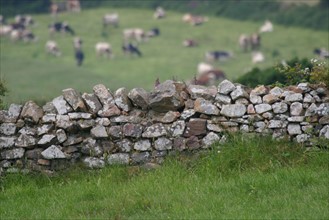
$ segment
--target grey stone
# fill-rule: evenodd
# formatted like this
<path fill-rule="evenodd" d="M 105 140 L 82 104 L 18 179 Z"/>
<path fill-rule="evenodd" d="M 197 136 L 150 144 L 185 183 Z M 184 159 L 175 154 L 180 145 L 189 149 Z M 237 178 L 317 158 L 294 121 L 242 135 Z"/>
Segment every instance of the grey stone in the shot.
<path fill-rule="evenodd" d="M 134 123 L 136 124 L 141 122 L 141 118 L 137 116 L 129 116 L 122 115 L 115 117 L 111 117 L 110 121 L 114 123 Z"/>
<path fill-rule="evenodd" d="M 44 124 L 46 125 L 42 125 L 42 126 L 37 128 L 37 132 L 38 136 L 40 136 L 50 132 L 54 127 L 54 125 L 52 124 Z"/>
<path fill-rule="evenodd" d="M 66 101 L 63 96 L 61 96 L 54 98 L 52 101 L 52 102 L 58 113 L 58 114 L 63 115 L 64 115 L 68 113 L 73 111 L 73 110 L 70 106 Z"/>
<path fill-rule="evenodd" d="M 196 113 L 194 109 L 186 109 L 188 110 L 184 110 L 181 115 L 181 119 L 184 119 L 185 120 L 191 117 Z"/>
<path fill-rule="evenodd" d="M 282 128 L 284 124 L 283 121 L 279 120 L 270 120 L 269 123 L 268 128 Z"/>
<path fill-rule="evenodd" d="M 135 164 L 143 164 L 147 162 L 151 159 L 151 156 L 149 152 L 134 152 L 131 156 L 132 163 Z"/>
<path fill-rule="evenodd" d="M 79 144 L 79 143 L 83 142 L 83 138 L 81 136 L 75 135 L 70 135 L 64 143 L 63 141 L 63 146 L 67 146 Z"/>
<path fill-rule="evenodd" d="M 44 149 L 39 148 L 35 148 L 37 149 L 27 150 L 25 153 L 26 158 L 36 160 L 42 158 L 42 155 L 41 154 Z"/>
<path fill-rule="evenodd" d="M 323 127 L 320 131 L 319 136 L 321 137 L 325 137 L 323 138 L 329 139 L 329 125 L 327 125 Z"/>
<path fill-rule="evenodd" d="M 36 124 L 37 124 L 42 117 L 43 115 L 43 111 L 41 107 L 36 104 L 36 103 L 32 101 L 29 101 L 24 104 L 20 117 L 26 120 L 27 119 L 32 122 Z"/>
<path fill-rule="evenodd" d="M 108 164 L 113 165 L 128 165 L 130 160 L 129 154 L 125 153 L 117 153 L 115 154 L 110 154 L 107 159 Z"/>
<path fill-rule="evenodd" d="M 25 147 L 30 148 L 35 146 L 36 145 L 36 141 L 34 137 L 28 135 L 22 134 L 16 139 L 15 146 L 20 147 Z"/>
<path fill-rule="evenodd" d="M 114 104 L 114 99 L 110 91 L 102 84 L 98 84 L 93 87 L 94 94 L 96 95 L 103 106 L 105 105 L 109 105 Z"/>
<path fill-rule="evenodd" d="M 62 129 L 58 129 L 56 132 L 57 140 L 60 142 L 58 143 L 62 143 L 66 141 L 67 140 L 67 136 L 64 130 Z"/>
<path fill-rule="evenodd" d="M 217 93 L 216 98 L 215 96 L 215 101 L 221 104 L 231 104 L 232 100 L 230 96 Z"/>
<path fill-rule="evenodd" d="M 270 120 L 273 119 L 274 116 L 272 112 L 266 112 L 261 115 L 264 119 Z"/>
<path fill-rule="evenodd" d="M 206 100 L 202 98 L 197 98 L 195 102 L 194 109 L 196 112 L 203 113 L 209 115 L 219 115 L 219 109 L 209 101 Z"/>
<path fill-rule="evenodd" d="M 261 114 L 269 111 L 272 110 L 272 106 L 268 104 L 257 104 L 259 105 L 255 105 L 255 107 L 256 113 Z"/>
<path fill-rule="evenodd" d="M 288 94 L 285 98 L 285 101 L 290 102 L 302 102 L 303 100 L 303 95 L 300 93 L 290 93 L 292 94 Z"/>
<path fill-rule="evenodd" d="M 202 98 L 208 100 L 214 100 L 215 97 L 217 93 L 217 88 L 214 86 L 210 86 L 208 87 L 200 85 L 194 85 L 190 84 L 187 88 L 188 91 L 191 96 L 192 99 Z"/>
<path fill-rule="evenodd" d="M 293 117 L 288 117 L 287 121 L 288 120 L 290 122 L 300 122 L 304 121 L 305 117 L 303 116 L 291 116 Z"/>
<path fill-rule="evenodd" d="M 203 148 L 207 148 L 211 146 L 213 144 L 220 140 L 220 138 L 217 134 L 213 132 L 209 132 L 202 140 L 202 142 Z"/>
<path fill-rule="evenodd" d="M 93 169 L 97 169 L 105 167 L 105 163 L 103 159 L 101 159 L 94 157 L 87 157 L 82 160 L 84 165 L 89 168 Z"/>
<path fill-rule="evenodd" d="M 123 135 L 122 128 L 121 126 L 113 126 L 109 127 L 107 131 L 108 131 L 109 136 L 115 139 L 122 138 Z"/>
<path fill-rule="evenodd" d="M 109 104 L 107 105 L 103 105 L 103 108 L 100 110 L 99 110 L 97 114 L 101 117 L 110 117 L 120 115 L 121 113 L 120 109 L 114 104 Z"/>
<path fill-rule="evenodd" d="M 17 132 L 20 134 L 31 135 L 33 136 L 37 134 L 37 130 L 33 127 L 32 127 L 27 126 L 22 128 Z"/>
<path fill-rule="evenodd" d="M 179 92 L 180 91 L 176 89 L 176 86 L 174 82 L 170 80 L 167 80 L 163 83 L 162 83 L 156 87 L 155 87 L 154 91 L 151 92 L 149 96 L 149 105 L 152 110 L 159 112 L 175 111 L 183 107 L 184 107 L 184 101 L 182 97 L 180 96 Z"/>
<path fill-rule="evenodd" d="M 267 104 L 272 104 L 278 101 L 279 101 L 279 97 L 275 95 L 271 94 L 268 94 L 263 97 L 263 102 Z"/>
<path fill-rule="evenodd" d="M 185 127 L 185 121 L 181 120 L 177 120 L 179 121 L 176 121 L 170 126 L 169 131 L 171 135 L 171 136 L 176 137 L 181 136 L 183 134 Z"/>
<path fill-rule="evenodd" d="M 46 124 L 47 123 L 52 123 L 56 122 L 56 114 L 47 114 L 43 116 L 42 119 L 42 123 Z"/>
<path fill-rule="evenodd" d="M 68 113 L 68 115 L 71 120 L 86 119 L 90 119 L 92 118 L 92 114 L 88 113 L 78 112 L 74 112 L 72 113 Z"/>
<path fill-rule="evenodd" d="M 142 109 L 145 110 L 148 108 L 149 102 L 149 94 L 142 88 L 133 88 L 128 94 L 129 99 L 131 100 L 133 104 Z"/>
<path fill-rule="evenodd" d="M 126 137 L 133 137 L 137 138 L 141 137 L 143 129 L 143 126 L 139 124 L 126 123 L 123 127 L 123 135 Z"/>
<path fill-rule="evenodd" d="M 226 95 L 233 91 L 236 88 L 234 84 L 228 80 L 223 80 L 220 84 L 219 82 L 218 89 L 218 93 Z"/>
<path fill-rule="evenodd" d="M 128 112 L 132 109 L 132 104 L 128 97 L 128 93 L 126 89 L 124 88 L 120 88 L 115 92 L 114 96 L 114 100 L 116 105 L 123 110 L 123 111 Z"/>
<path fill-rule="evenodd" d="M 0 125 L 0 133 L 1 135 L 5 135 L 9 136 L 10 135 L 14 135 L 16 131 L 16 125 L 13 123 L 4 123 Z"/>
<path fill-rule="evenodd" d="M 175 121 L 180 117 L 180 113 L 176 111 L 169 111 L 162 117 L 161 122 L 164 123 L 171 123 Z"/>
<path fill-rule="evenodd" d="M 82 93 L 82 98 L 85 102 L 89 112 L 93 113 L 91 114 L 96 114 L 98 111 L 102 109 L 102 105 L 95 94 Z"/>
<path fill-rule="evenodd" d="M 328 116 L 329 114 L 329 103 L 324 103 L 320 104 L 320 105 L 317 110 L 317 114 L 320 116 Z"/>
<path fill-rule="evenodd" d="M 79 126 L 79 128 L 83 130 L 86 129 L 90 129 L 95 126 L 96 123 L 95 120 L 91 119 L 89 120 L 79 120 L 75 123 Z"/>
<path fill-rule="evenodd" d="M 43 135 L 41 139 L 38 141 L 38 145 L 50 145 L 55 144 L 55 143 L 57 140 L 56 136 L 51 134 L 46 134 L 44 135 Z"/>
<path fill-rule="evenodd" d="M 252 94 L 251 93 L 249 98 L 251 103 L 254 104 L 261 104 L 262 103 L 262 99 L 261 96 Z"/>
<path fill-rule="evenodd" d="M 283 91 L 282 89 L 278 87 L 275 87 L 269 91 L 269 93 L 275 95 L 279 97 L 282 95 Z"/>
<path fill-rule="evenodd" d="M 315 100 L 310 94 L 306 93 L 303 100 L 304 103 L 315 103 Z"/>
<path fill-rule="evenodd" d="M 309 92 L 310 90 L 309 84 L 307 83 L 300 83 L 296 86 L 304 92 Z"/>
<path fill-rule="evenodd" d="M 246 98 L 239 98 L 235 100 L 235 104 L 239 104 L 248 105 L 250 103 L 248 99 Z"/>
<path fill-rule="evenodd" d="M 14 146 L 16 138 L 14 137 L 0 137 L 0 149 L 5 148 L 9 148 Z"/>
<path fill-rule="evenodd" d="M 75 111 L 79 111 L 86 112 L 87 110 L 87 109 L 84 103 L 82 98 L 81 97 L 80 93 L 79 93 L 75 90 L 71 88 L 66 89 L 62 90 L 64 99 L 66 100 L 73 109 Z"/>
<path fill-rule="evenodd" d="M 147 139 L 143 140 L 140 140 L 136 142 L 135 141 L 134 148 L 135 150 L 142 151 L 147 151 L 151 150 L 151 144 L 149 140 Z"/>
<path fill-rule="evenodd" d="M 207 130 L 217 132 L 221 132 L 223 131 L 223 127 L 222 129 L 218 124 L 213 123 L 212 121 L 208 120 L 207 123 Z"/>
<path fill-rule="evenodd" d="M 167 133 L 166 129 L 163 124 L 159 123 L 155 124 L 154 124 L 146 128 L 144 132 L 142 133 L 142 137 L 147 138 L 152 138 L 156 137 L 165 136 L 167 135 Z"/>
<path fill-rule="evenodd" d="M 95 122 L 99 125 L 104 126 L 106 127 L 110 125 L 111 123 L 110 119 L 106 118 L 96 118 Z"/>
<path fill-rule="evenodd" d="M 230 95 L 233 100 L 235 100 L 239 98 L 248 98 L 249 96 L 247 92 L 239 85 L 237 86 L 236 86 L 235 90 L 232 91 Z"/>
<path fill-rule="evenodd" d="M 261 85 L 253 89 L 250 93 L 250 94 L 258 96 L 260 96 L 264 95 L 268 93 L 268 89 L 263 85 Z"/>
<path fill-rule="evenodd" d="M 73 127 L 74 125 L 74 123 L 70 120 L 68 115 L 57 115 L 56 118 L 56 127 L 58 128 L 69 129 Z"/>
<path fill-rule="evenodd" d="M 16 123 L 20 114 L 22 109 L 22 105 L 15 104 L 11 104 L 9 107 L 8 111 L 2 110 L 0 112 L 0 123 Z"/>
<path fill-rule="evenodd" d="M 117 144 L 122 152 L 130 152 L 133 147 L 133 143 L 129 140 L 128 139 L 124 139 L 118 142 L 117 143 Z"/>
<path fill-rule="evenodd" d="M 293 102 L 290 106 L 290 112 L 291 116 L 298 116 L 302 115 L 303 111 L 303 108 L 302 103 L 298 102 Z"/>
<path fill-rule="evenodd" d="M 239 117 L 243 116 L 246 112 L 246 106 L 241 104 L 230 104 L 228 105 L 223 105 L 222 109 L 220 113 L 221 114 L 228 117 Z"/>
<path fill-rule="evenodd" d="M 100 125 L 96 125 L 95 127 L 91 129 L 90 134 L 91 132 L 92 137 L 99 138 L 104 138 L 108 137 L 108 135 L 105 127 Z"/>
<path fill-rule="evenodd" d="M 305 112 L 305 116 L 313 116 L 317 114 L 318 107 L 317 106 L 315 103 L 312 103 Z"/>
<path fill-rule="evenodd" d="M 319 123 L 322 124 L 329 124 L 329 116 L 327 115 L 328 116 L 324 116 L 320 118 Z"/>
<path fill-rule="evenodd" d="M 287 130 L 290 136 L 291 135 L 295 135 L 302 134 L 301 128 L 299 124 L 288 124 Z"/>
<path fill-rule="evenodd" d="M 161 151 L 168 150 L 172 149 L 172 141 L 167 138 L 161 137 L 156 140 L 155 140 L 154 144 L 154 148 L 157 150 Z"/>
<path fill-rule="evenodd" d="M 282 102 L 276 102 L 278 103 L 274 103 L 272 106 L 273 112 L 277 114 L 279 114 L 284 113 L 288 111 L 288 105 L 286 103 Z"/>
<path fill-rule="evenodd" d="M 62 159 L 67 157 L 65 155 L 58 146 L 53 145 L 49 147 L 40 154 L 46 159 Z"/>
<path fill-rule="evenodd" d="M 296 140 L 298 143 L 302 143 L 306 142 L 310 139 L 310 135 L 308 134 L 300 134 L 296 136 Z"/>
<path fill-rule="evenodd" d="M 20 148 L 16 148 L 14 149 L 6 150 L 1 152 L 1 158 L 4 159 L 18 159 L 23 158 L 25 150 L 26 149 Z"/>

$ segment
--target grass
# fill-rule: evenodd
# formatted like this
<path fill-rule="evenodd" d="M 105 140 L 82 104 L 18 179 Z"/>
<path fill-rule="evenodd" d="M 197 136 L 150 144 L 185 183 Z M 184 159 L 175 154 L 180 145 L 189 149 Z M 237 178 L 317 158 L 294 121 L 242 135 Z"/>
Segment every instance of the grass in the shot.
<path fill-rule="evenodd" d="M 274 141 L 270 138 L 251 136 L 237 135 L 230 137 L 226 144 L 215 146 L 213 150 L 192 156 L 181 155 L 168 158 L 160 169 L 149 171 L 134 167 L 108 167 L 104 169 L 95 171 L 84 170 L 77 168 L 49 177 L 39 174 L 9 174 L 1 179 L 0 214 L 1 219 L 18 219 L 22 218 L 33 219 L 127 219 L 224 219 L 228 218 L 237 219 L 328 219 L 329 215 L 328 202 L 329 190 L 327 184 L 329 180 L 328 163 L 328 150 L 305 151 L 305 147 L 297 144 L 285 141 Z"/>
<path fill-rule="evenodd" d="M 272 66 L 284 59 L 289 60 L 295 56 L 311 58 L 314 47 L 328 47 L 328 32 L 285 27 L 274 24 L 275 32 L 262 35 L 262 51 L 265 55 L 266 61 L 260 64 L 252 64 L 250 54 L 241 52 L 237 44 L 238 38 L 241 33 L 251 34 L 261 26 L 261 22 L 241 22 L 222 18 L 210 17 L 208 22 L 203 25 L 195 27 L 185 24 L 181 21 L 182 14 L 170 11 L 166 19 L 160 20 L 152 19 L 153 11 L 144 9 L 114 9 L 120 14 L 120 28 L 111 28 L 104 34 L 101 27 L 101 18 L 104 13 L 115 11 L 110 8 L 99 8 L 101 9 L 84 10 L 79 14 L 62 13 L 58 20 L 63 21 L 68 21 L 83 40 L 83 47 L 86 58 L 82 67 L 78 68 L 73 57 L 72 37 L 67 35 L 57 35 L 53 37 L 58 43 L 63 55 L 58 58 L 47 55 L 44 50 L 45 43 L 50 38 L 47 27 L 54 20 L 48 15 L 34 15 L 37 25 L 31 29 L 40 40 L 35 43 L 12 42 L 8 39 L 0 38 L 0 70 L 1 76 L 5 81 L 9 91 L 4 100 L 8 103 L 21 103 L 31 99 L 43 103 L 61 95 L 61 90 L 71 87 L 83 92 L 91 92 L 94 85 L 102 83 L 113 91 L 121 87 L 129 89 L 140 87 L 151 90 L 157 77 L 162 81 L 174 77 L 183 81 L 193 79 L 198 63 L 204 60 L 204 52 L 211 50 L 226 50 L 234 52 L 234 58 L 225 62 L 216 62 L 212 64 L 224 71 L 230 80 L 234 80 L 253 67 L 263 68 Z M 122 29 L 133 27 L 140 27 L 148 30 L 157 26 L 161 32 L 160 36 L 140 45 L 140 49 L 144 55 L 142 58 L 127 57 L 121 52 L 122 38 Z M 109 41 L 112 45 L 115 57 L 111 60 L 97 58 L 93 46 L 99 41 Z M 193 38 L 199 41 L 200 46 L 196 48 L 184 48 L 181 44 L 184 38 Z"/>

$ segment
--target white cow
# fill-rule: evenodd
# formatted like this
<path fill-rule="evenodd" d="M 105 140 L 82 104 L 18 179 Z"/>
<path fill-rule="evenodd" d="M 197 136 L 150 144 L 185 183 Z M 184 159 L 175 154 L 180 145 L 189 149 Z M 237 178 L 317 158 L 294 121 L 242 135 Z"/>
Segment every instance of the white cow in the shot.
<path fill-rule="evenodd" d="M 55 41 L 50 40 L 46 42 L 45 49 L 47 53 L 52 55 L 59 56 L 61 55 L 61 53 L 57 44 Z"/>
<path fill-rule="evenodd" d="M 0 28 L 0 36 L 9 36 L 13 29 L 12 30 L 12 26 L 8 25 L 1 25 Z"/>
<path fill-rule="evenodd" d="M 166 14 L 163 8 L 161 7 L 157 7 L 154 13 L 154 18 L 156 19 L 160 19 L 165 17 L 166 15 Z"/>
<path fill-rule="evenodd" d="M 260 27 L 259 32 L 260 33 L 268 32 L 272 32 L 273 30 L 273 24 L 268 20 L 266 20 L 264 24 Z"/>
<path fill-rule="evenodd" d="M 200 75 L 207 72 L 214 70 L 215 68 L 211 65 L 207 63 L 202 62 L 200 63 L 199 63 L 197 68 L 198 74 L 199 75 Z"/>
<path fill-rule="evenodd" d="M 130 29 L 125 29 L 123 32 L 124 41 L 134 40 L 138 42 L 138 43 L 147 41 L 147 36 L 143 29 L 139 28 L 132 28 Z"/>
<path fill-rule="evenodd" d="M 118 27 L 119 23 L 119 15 L 116 13 L 112 13 L 114 14 L 105 14 L 103 17 L 103 27 L 105 28 L 109 25 L 113 25 L 114 27 Z"/>
<path fill-rule="evenodd" d="M 81 50 L 82 48 L 82 41 L 80 37 L 75 37 L 73 40 L 73 45 L 75 50 Z"/>
<path fill-rule="evenodd" d="M 95 47 L 96 52 L 97 56 L 107 56 L 105 57 L 109 58 L 113 56 L 111 46 L 109 43 L 105 42 L 100 42 L 96 44 Z"/>
<path fill-rule="evenodd" d="M 255 63 L 259 63 L 264 61 L 265 59 L 264 55 L 262 54 L 264 53 L 257 51 L 259 52 L 252 52 L 252 62 Z"/>

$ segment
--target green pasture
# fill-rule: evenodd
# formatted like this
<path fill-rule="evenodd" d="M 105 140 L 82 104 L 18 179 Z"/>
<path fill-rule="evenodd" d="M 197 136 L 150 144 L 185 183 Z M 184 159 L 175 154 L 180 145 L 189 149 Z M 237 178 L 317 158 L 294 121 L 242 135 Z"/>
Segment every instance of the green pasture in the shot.
<path fill-rule="evenodd" d="M 40 174 L 8 174 L 0 178 L 0 219 L 329 219 L 329 193 L 328 150 L 307 150 L 304 146 L 285 141 L 275 141 L 270 138 L 261 138 L 235 135 L 224 145 L 216 145 L 213 150 L 192 156 L 183 154 L 166 159 L 164 164 L 158 169 L 149 171 L 136 167 L 108 167 L 101 170 L 87 170 L 78 168 L 48 176 Z"/>
<path fill-rule="evenodd" d="M 183 81 L 191 80 L 195 75 L 198 63 L 204 60 L 204 53 L 209 50 L 225 50 L 233 52 L 234 58 L 230 60 L 212 63 L 217 67 L 223 70 L 226 74 L 228 79 L 233 80 L 242 75 L 247 71 L 256 66 L 262 68 L 273 66 L 282 60 L 288 60 L 296 56 L 310 58 L 314 57 L 312 52 L 315 47 L 328 47 L 328 32 L 324 32 L 298 28 L 289 28 L 274 24 L 274 32 L 262 34 L 262 46 L 261 51 L 265 54 L 266 62 L 259 64 L 251 64 L 251 53 L 243 53 L 238 46 L 238 36 L 243 33 L 250 34 L 258 30 L 262 22 L 243 22 L 220 18 L 210 17 L 208 22 L 203 25 L 195 27 L 181 22 L 182 14 L 169 11 L 167 17 L 161 21 L 152 19 L 153 11 L 140 9 L 124 9 L 102 8 L 100 9 L 84 10 L 80 13 L 64 13 L 59 15 L 58 21 L 68 21 L 76 32 L 83 40 L 83 48 L 86 58 L 82 67 L 77 67 L 74 58 L 72 36 L 58 34 L 50 38 L 47 26 L 55 20 L 49 15 L 35 15 L 36 25 L 31 29 L 39 39 L 36 43 L 11 42 L 8 38 L 1 38 L 0 47 L 1 53 L 0 57 L 1 63 L 0 68 L 1 76 L 9 90 L 8 96 L 4 98 L 7 104 L 24 102 L 28 100 L 33 100 L 42 103 L 60 95 L 62 90 L 70 87 L 82 92 L 91 92 L 94 85 L 102 83 L 113 91 L 121 87 L 125 87 L 129 89 L 140 87 L 151 90 L 157 76 L 162 81 L 173 78 Z M 148 30 L 157 26 L 161 32 L 160 36 L 138 45 L 143 54 L 142 58 L 125 56 L 121 50 L 122 42 L 122 29 L 138 27 Z M 118 12 L 120 17 L 120 28 L 110 27 L 106 32 L 102 31 L 101 17 L 107 12 Z M 109 60 L 96 56 L 94 46 L 98 41 L 107 41 L 113 46 L 114 58 Z M 48 39 L 53 39 L 57 41 L 62 52 L 62 57 L 53 57 L 45 53 L 45 44 Z M 187 38 L 193 38 L 200 42 L 197 48 L 183 48 L 182 41 Z"/>

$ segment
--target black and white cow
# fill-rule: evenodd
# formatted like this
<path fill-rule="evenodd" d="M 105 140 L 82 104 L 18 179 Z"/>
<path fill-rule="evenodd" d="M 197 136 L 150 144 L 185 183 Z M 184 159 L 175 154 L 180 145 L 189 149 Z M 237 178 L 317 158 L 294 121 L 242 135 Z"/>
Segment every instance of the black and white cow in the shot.
<path fill-rule="evenodd" d="M 49 31 L 51 35 L 56 32 L 58 33 L 59 32 L 72 34 L 70 35 L 74 36 L 75 34 L 75 33 L 73 29 L 69 26 L 67 22 L 57 22 L 55 23 L 54 23 L 48 26 L 49 30 Z"/>
<path fill-rule="evenodd" d="M 208 62 L 209 61 L 226 60 L 232 57 L 232 53 L 231 52 L 223 51 L 209 51 L 205 53 L 205 58 Z"/>
<path fill-rule="evenodd" d="M 138 48 L 139 47 L 132 45 L 134 44 L 129 43 L 128 44 L 124 44 L 122 47 L 123 52 L 126 54 L 135 54 L 140 57 L 142 56 L 142 54 Z"/>

